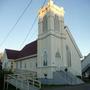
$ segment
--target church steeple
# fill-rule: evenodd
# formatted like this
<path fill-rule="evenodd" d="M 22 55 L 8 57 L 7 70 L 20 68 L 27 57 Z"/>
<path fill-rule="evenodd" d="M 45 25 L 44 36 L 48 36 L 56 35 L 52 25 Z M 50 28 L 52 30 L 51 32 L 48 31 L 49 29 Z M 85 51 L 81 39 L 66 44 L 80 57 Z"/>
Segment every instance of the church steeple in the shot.
<path fill-rule="evenodd" d="M 63 8 L 58 6 L 53 3 L 53 0 L 48 0 L 47 4 L 39 10 L 39 14 L 38 27 L 39 27 L 38 30 L 38 67 L 43 67 L 46 71 L 49 69 L 45 67 L 51 66 L 50 67 L 50 68 L 55 67 L 57 61 L 57 63 L 60 63 L 60 62 L 59 62 L 60 60 L 61 62 L 61 66 L 62 64 L 63 66 L 63 62 L 64 56 L 65 55 L 62 51 L 61 53 L 62 49 L 62 45 L 65 45 L 62 43 L 61 45 L 61 42 L 64 42 L 65 38 L 64 31 L 64 10 Z M 47 60 L 47 66 L 44 66 L 44 64 Z M 46 61 L 45 58 L 43 56 L 47 56 Z M 56 55 L 58 52 L 59 56 L 59 57 Z M 61 59 L 58 61 L 58 60 L 58 58 Z M 57 66 L 60 68 L 60 65 Z M 47 72 L 44 72 L 44 74 L 47 73 Z M 42 68 L 39 69 L 42 70 Z M 44 76 L 43 74 L 42 77 Z"/>
<path fill-rule="evenodd" d="M 49 11 L 51 11 L 55 14 L 60 15 L 58 16 L 63 16 L 64 18 L 64 8 L 62 7 L 58 7 L 58 6 L 54 4 L 53 0 L 48 0 L 47 6 L 46 4 L 44 7 L 39 10 L 39 17 L 42 18 L 43 18 L 45 14 Z"/>

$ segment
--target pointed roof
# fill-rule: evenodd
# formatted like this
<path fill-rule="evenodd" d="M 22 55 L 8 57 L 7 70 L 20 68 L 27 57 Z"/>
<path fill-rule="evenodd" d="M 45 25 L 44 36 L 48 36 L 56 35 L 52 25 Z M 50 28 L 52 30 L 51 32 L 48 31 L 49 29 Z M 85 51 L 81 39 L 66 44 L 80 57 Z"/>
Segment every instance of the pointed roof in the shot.
<path fill-rule="evenodd" d="M 37 40 L 33 42 L 28 44 L 20 51 L 13 50 L 9 49 L 5 49 L 6 55 L 7 53 L 7 58 L 10 59 L 17 59 L 21 58 L 32 55 L 37 54 Z"/>
<path fill-rule="evenodd" d="M 54 4 L 53 0 L 48 0 L 48 1 L 47 5 L 46 5 L 39 10 L 39 17 L 42 18 L 45 16 L 48 11 L 51 11 L 60 16 L 64 16 L 64 8 L 62 7 L 60 7 Z"/>

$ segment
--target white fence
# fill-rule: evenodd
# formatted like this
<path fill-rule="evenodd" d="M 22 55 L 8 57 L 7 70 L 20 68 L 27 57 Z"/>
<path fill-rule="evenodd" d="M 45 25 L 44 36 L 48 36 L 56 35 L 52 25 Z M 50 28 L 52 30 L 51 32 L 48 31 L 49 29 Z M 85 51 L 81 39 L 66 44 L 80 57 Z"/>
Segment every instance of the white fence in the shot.
<path fill-rule="evenodd" d="M 41 88 L 41 82 L 32 78 L 28 77 L 28 79 L 26 75 L 26 77 L 23 75 L 18 74 L 14 74 L 12 75 L 8 75 L 5 81 L 6 83 L 7 81 L 7 87 L 6 85 L 7 90 L 8 90 L 8 84 L 10 84 L 16 87 L 16 90 L 19 88 L 21 90 L 37 90 Z M 4 88 L 5 88 L 5 87 L 4 86 Z"/>

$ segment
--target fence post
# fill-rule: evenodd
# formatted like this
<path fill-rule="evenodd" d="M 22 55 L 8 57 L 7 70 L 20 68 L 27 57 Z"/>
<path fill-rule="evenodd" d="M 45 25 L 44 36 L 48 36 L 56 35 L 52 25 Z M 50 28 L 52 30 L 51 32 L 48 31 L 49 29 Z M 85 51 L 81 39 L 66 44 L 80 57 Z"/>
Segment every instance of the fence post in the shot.
<path fill-rule="evenodd" d="M 30 88 L 29 81 L 27 79 L 28 90 L 30 90 Z"/>
<path fill-rule="evenodd" d="M 24 80 L 21 80 L 22 84 L 21 83 L 21 88 L 24 88 L 24 84 L 23 86 L 24 81 L 23 83 Z"/>
<path fill-rule="evenodd" d="M 33 82 L 33 87 L 34 85 L 34 79 L 32 80 Z"/>

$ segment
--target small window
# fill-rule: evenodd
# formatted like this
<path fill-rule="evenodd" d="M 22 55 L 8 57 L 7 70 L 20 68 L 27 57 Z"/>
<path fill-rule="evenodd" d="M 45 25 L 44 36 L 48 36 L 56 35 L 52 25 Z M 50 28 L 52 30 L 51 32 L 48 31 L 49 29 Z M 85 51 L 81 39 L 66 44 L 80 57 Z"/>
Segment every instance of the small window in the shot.
<path fill-rule="evenodd" d="M 25 62 L 24 68 L 27 68 L 27 66 Z"/>
<path fill-rule="evenodd" d="M 44 60 L 43 65 L 46 66 L 47 66 L 47 61 Z"/>
<path fill-rule="evenodd" d="M 48 52 L 44 51 L 43 60 L 43 66 L 47 66 L 47 53 Z"/>
<path fill-rule="evenodd" d="M 20 61 L 20 68 L 22 68 L 22 61 Z"/>
<path fill-rule="evenodd" d="M 13 68 L 13 62 L 11 62 L 11 68 Z"/>
<path fill-rule="evenodd" d="M 45 79 L 47 79 L 47 74 L 44 74 Z"/>

